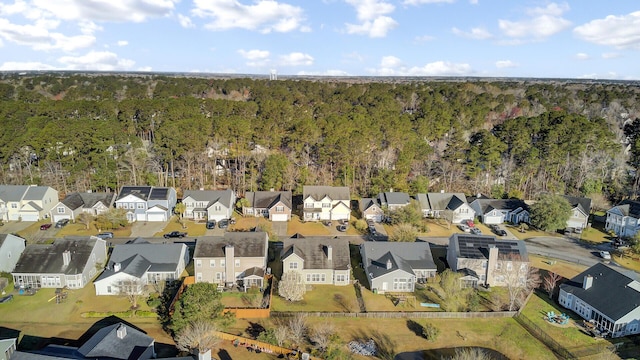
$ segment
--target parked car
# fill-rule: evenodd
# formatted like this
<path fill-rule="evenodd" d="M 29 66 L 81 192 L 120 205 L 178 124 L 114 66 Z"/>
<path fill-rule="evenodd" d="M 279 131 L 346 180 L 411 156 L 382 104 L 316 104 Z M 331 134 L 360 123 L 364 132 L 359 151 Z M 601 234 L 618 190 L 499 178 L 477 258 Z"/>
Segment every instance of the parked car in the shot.
<path fill-rule="evenodd" d="M 507 236 L 507 232 L 504 230 L 499 228 L 495 231 L 496 235 L 501 236 Z"/>
<path fill-rule="evenodd" d="M 339 230 L 337 231 L 346 232 L 348 227 L 348 226 L 344 224 L 340 224 L 342 225 L 339 225 L 337 229 Z"/>
<path fill-rule="evenodd" d="M 168 239 L 169 238 L 182 238 L 186 236 L 187 234 L 186 232 L 172 231 L 172 232 L 164 234 L 164 238 Z"/>
<path fill-rule="evenodd" d="M 51 223 L 47 223 L 45 224 L 44 224 L 40 226 L 40 230 L 49 230 L 47 229 L 51 228 L 52 224 Z"/>
<path fill-rule="evenodd" d="M 70 220 L 68 219 L 62 219 L 58 221 L 57 220 L 55 227 L 57 228 L 61 228 L 65 226 L 69 223 Z"/>
<path fill-rule="evenodd" d="M 226 229 L 228 227 L 229 223 L 229 221 L 225 219 L 223 219 L 218 222 L 218 227 L 221 229 Z"/>
<path fill-rule="evenodd" d="M 465 225 L 466 225 L 470 228 L 474 228 L 475 226 L 474 222 L 471 220 L 465 220 L 461 223 Z"/>
<path fill-rule="evenodd" d="M 496 224 L 490 224 L 489 227 L 491 230 L 495 232 L 496 231 L 500 230 L 500 227 Z"/>
<path fill-rule="evenodd" d="M 611 260 L 611 256 L 609 252 L 607 251 L 600 251 L 599 254 L 602 259 L 607 260 Z"/>
<path fill-rule="evenodd" d="M 235 218 L 231 218 L 227 221 L 229 221 L 229 224 L 233 225 L 237 223 L 236 222 Z"/>
<path fill-rule="evenodd" d="M 102 239 L 112 239 L 114 236 L 113 232 L 103 232 L 98 234 L 95 236 Z"/>
<path fill-rule="evenodd" d="M 471 233 L 475 235 L 481 235 L 482 233 L 480 229 L 476 227 L 471 227 L 470 230 Z"/>
<path fill-rule="evenodd" d="M 208 222 L 207 220 L 206 227 L 208 229 L 215 229 L 216 225 L 216 221 L 214 220 L 209 220 Z"/>
<path fill-rule="evenodd" d="M 470 227 L 468 225 L 462 224 L 460 224 L 456 227 L 462 231 L 467 233 L 471 232 Z"/>

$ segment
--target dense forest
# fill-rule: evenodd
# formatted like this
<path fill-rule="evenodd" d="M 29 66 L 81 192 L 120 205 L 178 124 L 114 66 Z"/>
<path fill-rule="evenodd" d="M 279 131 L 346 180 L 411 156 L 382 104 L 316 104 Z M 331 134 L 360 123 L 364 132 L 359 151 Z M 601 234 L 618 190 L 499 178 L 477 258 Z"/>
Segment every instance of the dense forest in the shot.
<path fill-rule="evenodd" d="M 2 183 L 51 185 L 63 194 L 75 191 L 114 191 L 124 184 L 171 186 L 187 189 L 231 187 L 241 195 L 246 191 L 280 189 L 301 193 L 304 184 L 348 185 L 357 196 L 368 196 L 391 189 L 414 193 L 441 190 L 530 199 L 544 192 L 605 197 L 611 200 L 636 196 L 640 179 L 640 85 L 632 83 L 581 82 L 577 80 L 401 79 L 289 79 L 273 81 L 246 77 L 216 78 L 131 74 L 127 75 L 54 73 L 27 74 L 5 73 L 0 76 L 0 174 Z"/>

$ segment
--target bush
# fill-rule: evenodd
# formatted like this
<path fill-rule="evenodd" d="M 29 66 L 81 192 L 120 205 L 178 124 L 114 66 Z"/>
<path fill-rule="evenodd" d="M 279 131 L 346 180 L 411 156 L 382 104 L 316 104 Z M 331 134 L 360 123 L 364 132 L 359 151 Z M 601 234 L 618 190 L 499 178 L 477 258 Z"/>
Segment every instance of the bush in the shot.
<path fill-rule="evenodd" d="M 437 337 L 439 336 L 440 330 L 434 325 L 430 323 L 426 323 L 423 327 L 423 331 L 422 335 L 428 340 L 431 341 L 436 341 Z"/>
<path fill-rule="evenodd" d="M 354 228 L 360 232 L 364 232 L 367 230 L 368 226 L 367 222 L 363 219 L 359 219 L 354 222 Z"/>

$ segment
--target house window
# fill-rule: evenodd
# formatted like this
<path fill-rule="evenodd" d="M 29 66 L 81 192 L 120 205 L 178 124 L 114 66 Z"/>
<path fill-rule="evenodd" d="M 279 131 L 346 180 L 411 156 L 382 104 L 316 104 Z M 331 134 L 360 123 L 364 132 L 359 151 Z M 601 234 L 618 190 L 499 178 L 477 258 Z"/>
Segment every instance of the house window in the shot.
<path fill-rule="evenodd" d="M 196 267 L 201 267 L 202 265 L 202 264 L 201 260 L 197 260 L 196 263 Z"/>
<path fill-rule="evenodd" d="M 276 212 L 284 212 L 284 206 L 276 206 Z"/>
<path fill-rule="evenodd" d="M 314 204 L 312 203 L 305 203 L 304 207 L 307 208 L 313 208 L 314 206 Z"/>
<path fill-rule="evenodd" d="M 411 290 L 412 288 L 411 284 L 410 279 L 404 278 L 395 278 L 394 281 L 393 286 L 393 290 Z"/>
<path fill-rule="evenodd" d="M 329 208 L 331 207 L 331 203 L 323 203 L 322 206 L 324 208 Z"/>
<path fill-rule="evenodd" d="M 210 260 L 210 267 L 215 267 L 215 260 Z"/>
<path fill-rule="evenodd" d="M 202 281 L 202 273 L 198 272 L 196 276 L 197 276 L 197 281 L 200 282 Z"/>
<path fill-rule="evenodd" d="M 65 208 L 63 207 L 59 207 L 58 206 L 57 211 L 60 214 L 64 214 L 65 212 Z"/>
<path fill-rule="evenodd" d="M 221 206 L 220 205 L 216 205 L 215 207 L 214 205 L 214 209 L 215 211 L 219 211 L 221 210 Z"/>
<path fill-rule="evenodd" d="M 221 272 L 217 272 L 216 275 L 216 280 L 218 280 L 218 281 L 222 279 L 221 274 Z"/>
<path fill-rule="evenodd" d="M 144 203 L 138 203 L 137 206 L 138 209 L 144 209 Z"/>
<path fill-rule="evenodd" d="M 112 293 L 112 287 L 111 286 L 107 286 L 107 293 Z"/>
<path fill-rule="evenodd" d="M 293 270 L 298 269 L 298 263 L 296 262 L 290 262 L 289 265 L 289 269 Z"/>
<path fill-rule="evenodd" d="M 245 213 L 248 215 L 252 215 L 253 213 L 253 208 L 245 208 Z"/>
<path fill-rule="evenodd" d="M 336 277 L 336 282 L 345 282 L 346 280 L 346 276 L 343 274 L 337 274 Z"/>
<path fill-rule="evenodd" d="M 497 262 L 496 265 L 496 270 L 501 270 L 502 266 L 502 263 L 501 262 Z"/>
<path fill-rule="evenodd" d="M 220 266 L 224 268 L 225 266 L 225 260 L 220 260 Z"/>
<path fill-rule="evenodd" d="M 12 209 L 17 209 L 17 204 L 16 203 L 12 203 L 11 206 Z"/>
<path fill-rule="evenodd" d="M 326 275 L 324 274 L 307 274 L 306 277 L 306 281 L 309 282 L 325 282 L 326 278 Z"/>
<path fill-rule="evenodd" d="M 507 271 L 512 271 L 513 267 L 513 266 L 512 262 L 507 262 L 507 267 L 506 265 Z"/>
<path fill-rule="evenodd" d="M 485 269 L 487 268 L 487 263 L 488 262 L 484 261 L 482 263 L 482 268 Z"/>
<path fill-rule="evenodd" d="M 235 267 L 240 267 L 240 259 L 235 259 Z"/>

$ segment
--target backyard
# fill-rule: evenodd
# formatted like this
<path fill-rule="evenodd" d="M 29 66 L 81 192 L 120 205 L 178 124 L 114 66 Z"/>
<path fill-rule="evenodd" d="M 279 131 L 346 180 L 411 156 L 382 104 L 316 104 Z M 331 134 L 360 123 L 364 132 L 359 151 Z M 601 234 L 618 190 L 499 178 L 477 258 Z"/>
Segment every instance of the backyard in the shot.
<path fill-rule="evenodd" d="M 277 295 L 277 284 L 271 302 L 271 309 L 275 312 L 301 311 L 310 312 L 358 312 L 359 310 L 355 290 L 353 286 L 313 285 L 311 289 L 306 292 L 302 301 L 294 302 L 290 302 Z"/>

